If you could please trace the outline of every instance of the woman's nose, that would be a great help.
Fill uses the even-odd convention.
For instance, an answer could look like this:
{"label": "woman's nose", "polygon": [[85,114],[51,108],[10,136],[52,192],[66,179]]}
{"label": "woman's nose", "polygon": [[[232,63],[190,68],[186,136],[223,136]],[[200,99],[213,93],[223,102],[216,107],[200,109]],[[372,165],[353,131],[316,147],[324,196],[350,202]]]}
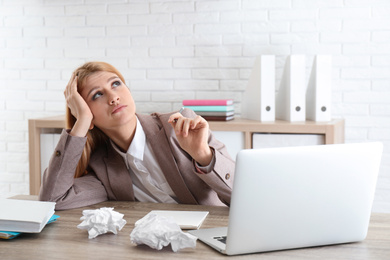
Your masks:
{"label": "woman's nose", "polygon": [[110,105],[114,105],[119,103],[119,96],[115,95],[112,95],[110,98]]}

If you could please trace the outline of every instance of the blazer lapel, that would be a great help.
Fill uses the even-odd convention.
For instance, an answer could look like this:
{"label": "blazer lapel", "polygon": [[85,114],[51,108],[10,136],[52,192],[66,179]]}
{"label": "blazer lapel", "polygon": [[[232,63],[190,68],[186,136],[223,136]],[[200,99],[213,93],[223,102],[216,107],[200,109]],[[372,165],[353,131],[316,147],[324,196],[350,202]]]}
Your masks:
{"label": "blazer lapel", "polygon": [[180,173],[177,165],[174,158],[163,127],[159,128],[157,124],[153,120],[151,116],[137,115],[142,125],[147,139],[150,143],[153,148],[154,153],[164,175],[167,181],[175,194],[181,203],[186,204],[198,204],[198,203],[188,188],[182,177]]}
{"label": "blazer lapel", "polygon": [[108,179],[112,192],[115,196],[117,200],[122,201],[124,200],[135,201],[132,181],[130,175],[122,157],[115,151],[111,144],[108,144],[108,155],[104,159],[107,169],[107,173]]}

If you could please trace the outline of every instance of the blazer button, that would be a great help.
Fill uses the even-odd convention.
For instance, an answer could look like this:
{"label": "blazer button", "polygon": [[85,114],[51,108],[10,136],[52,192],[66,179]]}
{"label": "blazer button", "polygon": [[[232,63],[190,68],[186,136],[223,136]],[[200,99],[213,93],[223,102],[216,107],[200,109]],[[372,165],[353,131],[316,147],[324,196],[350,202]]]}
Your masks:
{"label": "blazer button", "polygon": [[225,176],[225,179],[228,180],[230,179],[230,174],[228,172]]}
{"label": "blazer button", "polygon": [[57,157],[61,156],[61,152],[60,151],[56,151],[56,154],[55,152],[56,157]]}

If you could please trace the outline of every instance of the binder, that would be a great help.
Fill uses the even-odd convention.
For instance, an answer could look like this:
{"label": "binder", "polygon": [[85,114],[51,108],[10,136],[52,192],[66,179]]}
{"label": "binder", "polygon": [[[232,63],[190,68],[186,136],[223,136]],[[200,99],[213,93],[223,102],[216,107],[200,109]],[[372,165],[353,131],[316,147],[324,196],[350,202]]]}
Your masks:
{"label": "binder", "polygon": [[275,121],[275,55],[262,55],[256,58],[248,84],[243,96],[242,109],[242,117],[254,120],[263,121]]}
{"label": "binder", "polygon": [[331,56],[325,55],[317,55],[314,60],[310,77],[307,88],[306,97],[306,119],[316,121],[331,121],[331,99],[332,79]]}
{"label": "binder", "polygon": [[305,73],[305,55],[292,55],[287,58],[283,73],[281,82],[276,98],[276,118],[292,122],[305,121],[306,119],[306,102],[305,98],[306,94]]}

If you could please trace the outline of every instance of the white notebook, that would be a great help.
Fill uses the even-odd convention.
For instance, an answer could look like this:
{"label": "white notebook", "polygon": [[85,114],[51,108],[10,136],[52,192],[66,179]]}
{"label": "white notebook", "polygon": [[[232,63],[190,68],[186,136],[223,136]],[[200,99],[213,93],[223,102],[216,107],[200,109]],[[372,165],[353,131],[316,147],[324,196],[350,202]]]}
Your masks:
{"label": "white notebook", "polygon": [[182,229],[199,229],[199,228],[202,224],[209,213],[208,211],[182,211],[156,210],[153,210],[147,214],[156,214],[160,216],[168,217],[172,217],[175,221],[180,227]]}
{"label": "white notebook", "polygon": [[0,230],[3,231],[21,232],[30,233],[39,233],[47,223],[53,214],[54,214],[55,202],[47,202],[26,200],[6,199],[0,199]]}

